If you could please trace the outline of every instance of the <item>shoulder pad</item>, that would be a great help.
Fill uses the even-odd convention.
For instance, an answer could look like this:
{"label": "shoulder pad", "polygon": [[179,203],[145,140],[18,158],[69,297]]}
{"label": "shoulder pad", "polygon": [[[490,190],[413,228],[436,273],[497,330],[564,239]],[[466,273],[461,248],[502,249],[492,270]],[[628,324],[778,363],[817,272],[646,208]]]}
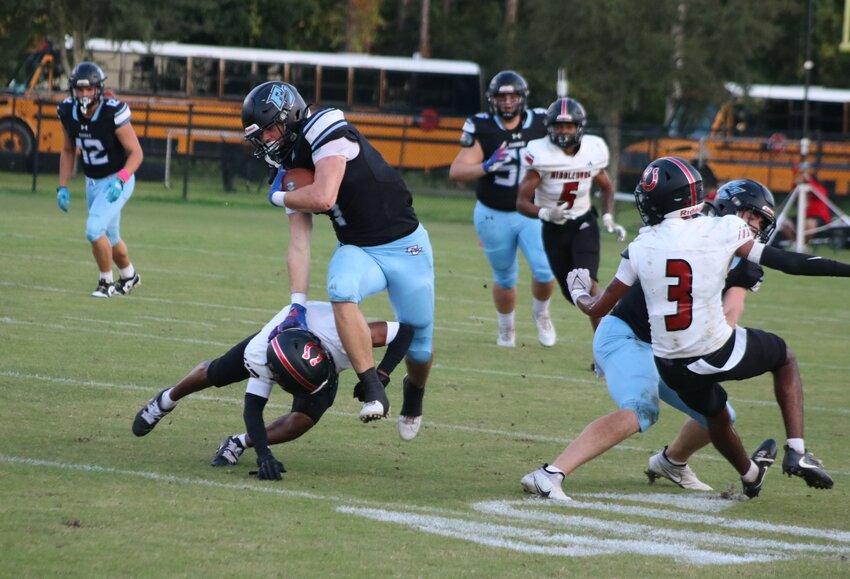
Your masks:
{"label": "shoulder pad", "polygon": [[475,116],[475,118],[484,119],[489,118],[489,113],[485,112],[480,112],[482,113],[477,113]]}
{"label": "shoulder pad", "polygon": [[329,141],[344,136],[348,125],[343,113],[338,109],[331,108],[321,110],[313,115],[307,122],[303,129],[304,136],[308,143],[314,151]]}

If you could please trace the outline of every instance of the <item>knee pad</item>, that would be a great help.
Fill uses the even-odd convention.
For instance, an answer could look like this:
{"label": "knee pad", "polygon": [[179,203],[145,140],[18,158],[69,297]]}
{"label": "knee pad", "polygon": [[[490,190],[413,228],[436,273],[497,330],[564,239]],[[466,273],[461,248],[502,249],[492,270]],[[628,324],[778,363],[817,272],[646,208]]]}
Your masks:
{"label": "knee pad", "polygon": [[89,242],[92,243],[94,242],[106,233],[105,228],[101,225],[96,223],[92,223],[88,222],[86,228],[86,237]]}
{"label": "knee pad", "polygon": [[363,300],[360,291],[360,281],[356,276],[345,273],[339,273],[328,279],[327,288],[328,296],[330,302],[342,302],[359,303]]}
{"label": "knee pad", "polygon": [[651,428],[657,421],[659,417],[659,405],[657,397],[654,402],[646,400],[630,400],[623,403],[619,408],[630,410],[635,413],[639,423],[640,431],[645,432]]}
{"label": "knee pad", "polygon": [[417,349],[417,350],[410,349],[406,354],[406,358],[412,362],[418,364],[427,364],[430,360],[432,356],[432,351],[428,350]]}
{"label": "knee pad", "polygon": [[494,269],[493,272],[494,282],[502,288],[510,290],[516,285],[518,274],[518,267],[513,267],[506,270],[498,270]]}

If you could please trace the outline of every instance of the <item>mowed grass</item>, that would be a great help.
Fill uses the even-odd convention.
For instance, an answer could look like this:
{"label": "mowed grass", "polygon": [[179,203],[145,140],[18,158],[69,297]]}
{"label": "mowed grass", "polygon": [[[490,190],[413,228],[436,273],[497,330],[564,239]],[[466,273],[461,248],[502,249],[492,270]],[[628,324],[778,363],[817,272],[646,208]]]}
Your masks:
{"label": "mowed grass", "polygon": [[[357,376],[343,372],[337,403],[316,428],[301,439],[273,449],[289,470],[279,484],[250,478],[255,455],[249,450],[235,468],[215,469],[207,463],[224,436],[242,432],[243,385],[208,390],[187,399],[145,439],[129,432],[134,413],[156,392],[261,327],[289,298],[285,267],[286,217],[257,194],[191,194],[188,205],[157,184],[142,183],[124,213],[122,231],[144,283],[130,298],[90,299],[98,276],[84,235],[85,211],[81,182],[73,183],[71,213],[56,209],[52,179],[41,176],[39,193],[29,193],[29,178],[3,173],[0,186],[0,549],[4,553],[0,576],[17,577],[464,576],[847,576],[850,572],[850,455],[845,438],[850,407],[847,394],[850,279],[792,277],[769,271],[763,289],[749,298],[744,323],[781,334],[798,355],[806,392],[806,441],[836,478],[833,491],[816,491],[773,468],[760,498],[750,502],[720,499],[720,492],[739,485],[736,472],[709,447],[690,461],[700,478],[716,488],[707,501],[664,481],[649,486],[642,472],[649,456],[671,440],[684,418],[666,407],[658,424],[575,472],[563,486],[575,504],[561,505],[526,498],[517,482],[526,472],[553,458],[589,421],[613,409],[604,381],[591,374],[591,331],[587,320],[558,295],[552,308],[560,340],[553,349],[539,346],[531,319],[528,270],[523,264],[519,286],[518,349],[497,349],[489,270],[471,224],[472,199],[419,197],[414,201],[434,244],[437,276],[436,360],[425,401],[425,423],[417,440],[401,442],[393,420],[365,425],[356,420],[359,403],[349,394]],[[752,450],[766,437],[785,440],[769,377],[728,385],[744,444]],[[314,238],[312,299],[324,299],[324,270],[335,243],[329,223],[317,215]],[[623,246],[604,234],[601,279],[606,283],[614,273]],[[289,410],[289,396],[276,390],[265,412],[268,420]],[[392,316],[384,295],[363,302],[368,317]],[[638,215],[629,204],[620,203],[620,219],[635,235]],[[389,387],[394,417],[401,404],[401,368]],[[822,250],[823,255],[849,261],[850,253]]]}

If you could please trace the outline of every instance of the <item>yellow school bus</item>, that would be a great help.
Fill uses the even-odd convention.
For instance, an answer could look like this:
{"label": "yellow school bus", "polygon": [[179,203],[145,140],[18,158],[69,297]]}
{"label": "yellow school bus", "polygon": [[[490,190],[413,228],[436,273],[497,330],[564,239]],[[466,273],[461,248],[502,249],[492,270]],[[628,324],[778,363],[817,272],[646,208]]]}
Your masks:
{"label": "yellow school bus", "polygon": [[762,182],[775,192],[786,193],[793,189],[795,169],[801,158],[804,111],[807,100],[809,109],[808,143],[808,160],[816,167],[818,178],[833,195],[850,196],[850,90],[811,86],[807,96],[804,86],[754,85],[745,87],[729,82],[726,87],[730,99],[703,118],[701,127],[685,129],[672,122],[668,136],[642,140],[626,147],[621,157],[620,174],[623,182],[636,181],[644,167],[654,158],[670,155],[682,157],[694,164],[719,183],[738,178],[751,178]]}
{"label": "yellow school bus", "polygon": [[[294,84],[307,102],[322,107],[339,107],[391,164],[399,168],[424,169],[447,167],[454,158],[463,120],[480,110],[481,79],[479,66],[473,62],[339,53],[335,54],[181,44],[91,39],[86,43],[86,57],[100,65],[107,76],[106,88],[131,106],[133,126],[149,152],[164,152],[167,143],[176,153],[198,153],[206,144],[241,143],[241,102],[253,86],[271,80],[282,80]],[[62,145],[62,128],[56,116],[56,105],[68,95],[68,71],[63,71],[55,52],[47,49],[30,55],[0,97],[0,154],[32,164],[34,153],[58,155]]]}

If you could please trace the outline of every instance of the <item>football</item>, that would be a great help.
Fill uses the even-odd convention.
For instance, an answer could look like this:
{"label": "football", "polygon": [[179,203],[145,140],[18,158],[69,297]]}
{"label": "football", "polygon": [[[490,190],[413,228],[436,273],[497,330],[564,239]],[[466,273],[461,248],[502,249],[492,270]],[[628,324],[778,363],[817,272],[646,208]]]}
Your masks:
{"label": "football", "polygon": [[308,185],[312,184],[314,180],[314,174],[311,170],[304,168],[295,168],[287,171],[284,177],[282,185],[283,191],[292,191]]}

